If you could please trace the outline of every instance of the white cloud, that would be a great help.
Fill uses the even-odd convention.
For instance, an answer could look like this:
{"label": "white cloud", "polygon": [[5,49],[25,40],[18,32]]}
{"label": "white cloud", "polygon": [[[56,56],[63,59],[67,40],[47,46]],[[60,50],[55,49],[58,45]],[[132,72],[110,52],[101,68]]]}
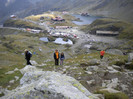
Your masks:
{"label": "white cloud", "polygon": [[6,4],[4,5],[7,6],[14,2],[16,0],[7,0]]}

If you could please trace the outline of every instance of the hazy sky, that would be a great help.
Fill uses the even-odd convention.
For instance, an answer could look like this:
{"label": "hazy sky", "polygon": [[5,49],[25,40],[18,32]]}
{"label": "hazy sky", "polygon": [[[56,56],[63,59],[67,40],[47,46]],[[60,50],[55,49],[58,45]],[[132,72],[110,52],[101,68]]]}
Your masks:
{"label": "hazy sky", "polygon": [[4,5],[7,6],[15,1],[16,0],[7,0],[6,4]]}

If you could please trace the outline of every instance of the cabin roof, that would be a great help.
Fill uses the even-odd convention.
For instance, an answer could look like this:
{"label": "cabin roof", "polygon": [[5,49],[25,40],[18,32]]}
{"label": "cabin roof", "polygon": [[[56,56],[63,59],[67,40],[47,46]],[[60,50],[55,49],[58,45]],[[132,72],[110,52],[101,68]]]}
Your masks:
{"label": "cabin roof", "polygon": [[118,35],[120,33],[117,31],[102,31],[98,30],[97,29],[96,34],[101,35],[99,34],[103,35],[105,34],[108,35],[112,35],[110,34],[114,35]]}

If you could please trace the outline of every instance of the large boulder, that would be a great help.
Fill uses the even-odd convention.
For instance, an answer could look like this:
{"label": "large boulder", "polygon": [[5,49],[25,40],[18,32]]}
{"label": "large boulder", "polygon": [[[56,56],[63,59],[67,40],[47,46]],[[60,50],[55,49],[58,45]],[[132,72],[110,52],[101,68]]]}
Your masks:
{"label": "large boulder", "polygon": [[113,89],[117,88],[117,87],[119,84],[119,79],[117,78],[113,78],[115,79],[107,80],[103,81],[102,86],[102,87],[107,88],[113,88]]}
{"label": "large boulder", "polygon": [[129,53],[128,56],[128,60],[130,63],[133,59],[133,53]]}
{"label": "large boulder", "polygon": [[91,59],[89,62],[89,63],[91,66],[94,65],[100,65],[100,60],[96,59]]}
{"label": "large boulder", "polygon": [[24,74],[20,81],[20,86],[13,90],[7,93],[2,99],[37,99],[99,99],[91,93],[76,80],[74,78],[64,75],[66,74],[62,74],[55,72],[47,71],[43,71],[33,66],[27,66],[21,70],[22,74]]}
{"label": "large boulder", "polygon": [[123,55],[122,51],[117,49],[107,49],[106,52],[107,53],[119,55]]}
{"label": "large boulder", "polygon": [[93,43],[90,47],[91,50],[95,50],[99,51],[107,49],[109,46],[109,45],[102,43]]}

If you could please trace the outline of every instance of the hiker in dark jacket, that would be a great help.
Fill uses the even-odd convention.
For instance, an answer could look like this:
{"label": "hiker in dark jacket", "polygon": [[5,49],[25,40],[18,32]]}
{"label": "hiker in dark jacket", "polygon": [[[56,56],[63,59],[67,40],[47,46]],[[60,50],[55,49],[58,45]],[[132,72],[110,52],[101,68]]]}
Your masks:
{"label": "hiker in dark jacket", "polygon": [[63,62],[65,58],[63,51],[60,56],[60,65],[63,65]]}
{"label": "hiker in dark jacket", "polygon": [[54,57],[55,61],[55,65],[59,65],[59,54],[58,50],[55,50]]}
{"label": "hiker in dark jacket", "polygon": [[25,58],[27,62],[27,65],[32,65],[30,62],[30,60],[32,56],[31,52],[27,50],[25,50]]}

